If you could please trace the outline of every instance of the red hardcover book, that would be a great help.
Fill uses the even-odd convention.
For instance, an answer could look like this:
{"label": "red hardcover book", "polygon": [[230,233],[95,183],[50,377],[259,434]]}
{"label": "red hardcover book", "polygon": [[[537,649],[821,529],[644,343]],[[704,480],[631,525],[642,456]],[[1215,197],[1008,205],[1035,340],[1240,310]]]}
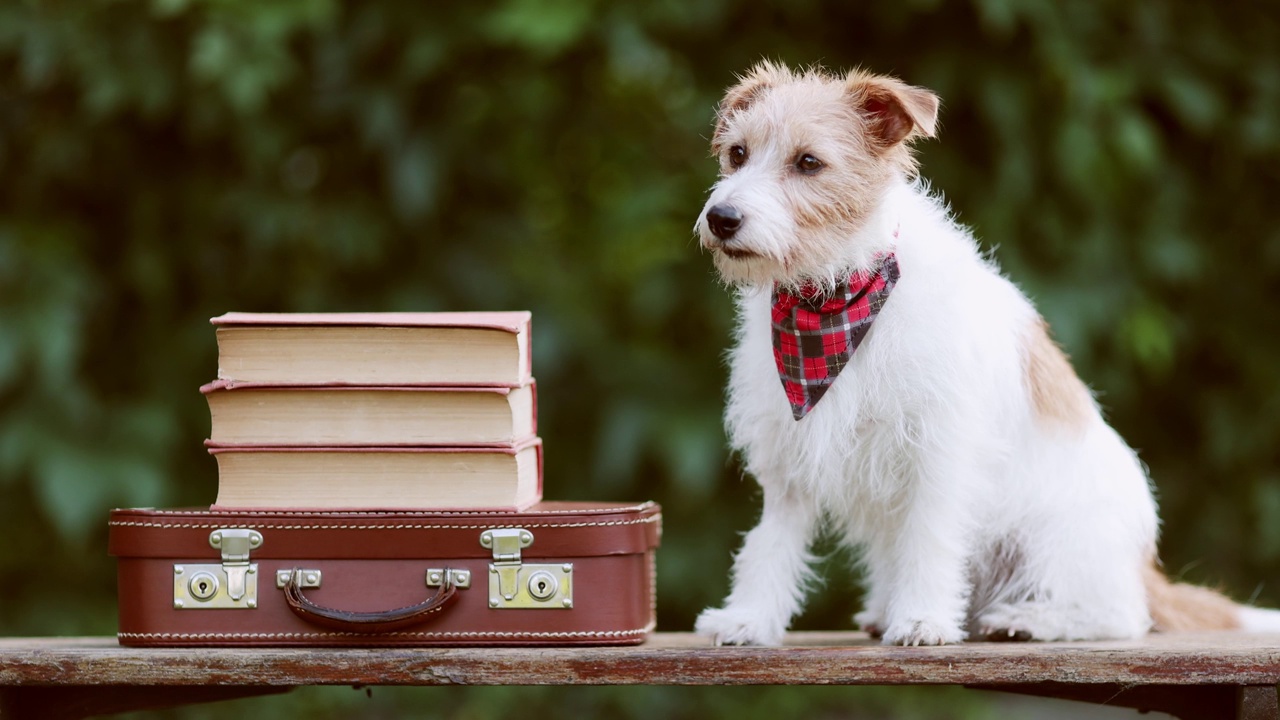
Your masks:
{"label": "red hardcover book", "polygon": [[209,451],[218,461],[219,481],[215,509],[356,509],[360,510],[435,509],[474,509],[523,510],[542,498],[541,438],[528,437],[515,444],[486,447],[385,447],[379,448],[210,446]]}
{"label": "red hardcover book", "polygon": [[465,385],[518,387],[531,380],[531,358],[529,340],[531,316],[527,311],[508,312],[410,313],[229,313],[210,319],[216,330],[219,353],[217,378],[227,382],[283,385],[446,386]]}
{"label": "red hardcover book", "polygon": [[201,387],[212,414],[209,446],[364,447],[408,446],[484,446],[509,445],[536,434],[536,386],[531,382],[523,386],[449,387],[280,386],[255,383],[233,383],[219,380]]}

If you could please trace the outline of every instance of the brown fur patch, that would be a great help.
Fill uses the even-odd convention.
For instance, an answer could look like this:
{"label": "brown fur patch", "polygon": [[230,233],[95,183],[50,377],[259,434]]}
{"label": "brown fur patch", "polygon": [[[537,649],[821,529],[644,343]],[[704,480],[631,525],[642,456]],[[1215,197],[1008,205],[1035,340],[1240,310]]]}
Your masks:
{"label": "brown fur patch", "polygon": [[[717,154],[725,150],[724,135],[734,116],[744,112],[769,90],[788,85],[830,85],[842,88],[847,107],[853,110],[861,126],[856,131],[871,141],[881,155],[911,175],[917,170],[907,141],[919,137],[935,137],[940,100],[928,89],[913,86],[891,77],[855,70],[840,76],[815,67],[803,71],[793,70],[786,65],[765,60],[756,65],[727,90],[718,107],[712,139],[712,152]],[[797,106],[796,111],[803,113],[806,108]]]}
{"label": "brown fur patch", "polygon": [[1081,429],[1087,421],[1092,399],[1088,389],[1075,373],[1066,354],[1050,336],[1048,327],[1044,320],[1038,318],[1025,335],[1024,378],[1036,415],[1043,421],[1066,426],[1073,429]]}
{"label": "brown fur patch", "polygon": [[940,102],[936,95],[929,90],[909,85],[894,78],[855,71],[848,76],[846,82],[868,124],[869,131],[883,146],[891,146],[916,135],[927,137],[935,137],[937,118]]}
{"label": "brown fur patch", "polygon": [[728,89],[717,110],[715,125],[712,141],[713,151],[717,153],[721,150],[722,138],[731,117],[735,114],[745,111],[756,99],[773,85],[791,78],[791,74],[785,65],[776,65],[768,61],[762,61],[744,76],[739,77],[738,83]]}
{"label": "brown fur patch", "polygon": [[917,171],[917,164],[907,142],[917,137],[935,137],[940,102],[937,96],[927,89],[909,85],[895,78],[854,70],[845,77],[845,86],[864,125],[864,131],[876,152],[910,175]]}
{"label": "brown fur patch", "polygon": [[1232,630],[1241,628],[1238,605],[1225,596],[1210,589],[1181,583],[1171,583],[1160,570],[1153,565],[1144,570],[1144,583],[1147,594],[1149,611],[1154,623],[1153,630],[1159,632],[1193,631],[1200,630]]}
{"label": "brown fur patch", "polygon": [[844,224],[852,223],[865,212],[866,201],[858,202],[861,198],[852,191],[846,197],[834,198],[829,202],[806,203],[798,199],[792,201],[793,213],[797,226],[802,230],[811,231],[834,227],[840,227]]}

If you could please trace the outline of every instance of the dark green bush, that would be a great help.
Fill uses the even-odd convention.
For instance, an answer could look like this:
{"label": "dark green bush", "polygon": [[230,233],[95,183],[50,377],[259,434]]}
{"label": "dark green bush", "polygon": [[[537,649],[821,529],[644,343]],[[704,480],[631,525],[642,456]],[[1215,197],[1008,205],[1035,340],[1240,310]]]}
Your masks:
{"label": "dark green bush", "polygon": [[[1118,427],[1151,466],[1165,516],[1163,554],[1172,573],[1280,605],[1280,499],[1280,338],[1270,314],[1280,295],[1280,32],[1273,3],[898,2],[881,3],[510,0],[497,3],[154,1],[0,4],[0,518],[11,541],[0,547],[0,632],[14,634],[114,633],[114,569],[105,555],[105,511],[114,505],[206,505],[215,494],[215,466],[200,447],[209,423],[198,387],[216,371],[210,318],[225,311],[532,309],[549,497],[660,500],[668,512],[660,569],[660,627],[686,630],[699,609],[724,595],[731,550],[756,513],[756,492],[725,451],[719,417],[732,310],[690,230],[715,171],[704,144],[719,91],[762,55],[796,64],[861,65],[934,88],[944,99],[941,140],[922,147],[924,172],[1042,309]],[[834,558],[834,579],[799,626],[847,628],[856,597]],[[730,695],[651,690],[644,702],[753,714]],[[521,694],[466,694],[468,713],[514,706]],[[844,714],[813,694],[781,694],[775,702]],[[604,691],[576,695],[599,712],[629,706]]]}

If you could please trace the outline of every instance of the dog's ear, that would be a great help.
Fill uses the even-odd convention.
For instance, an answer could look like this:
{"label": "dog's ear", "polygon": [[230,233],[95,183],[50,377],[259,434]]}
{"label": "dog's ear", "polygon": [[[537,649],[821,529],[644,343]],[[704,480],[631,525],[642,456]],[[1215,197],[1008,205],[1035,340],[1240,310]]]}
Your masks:
{"label": "dog's ear", "polygon": [[786,65],[763,60],[743,76],[739,76],[738,83],[728,89],[717,110],[713,140],[713,145],[718,145],[721,138],[727,128],[727,120],[733,114],[744,110],[772,85],[790,72]]}
{"label": "dog's ear", "polygon": [[870,135],[882,146],[891,147],[915,136],[935,137],[940,100],[934,93],[924,88],[909,85],[894,78],[854,72],[847,78],[847,88],[866,123]]}

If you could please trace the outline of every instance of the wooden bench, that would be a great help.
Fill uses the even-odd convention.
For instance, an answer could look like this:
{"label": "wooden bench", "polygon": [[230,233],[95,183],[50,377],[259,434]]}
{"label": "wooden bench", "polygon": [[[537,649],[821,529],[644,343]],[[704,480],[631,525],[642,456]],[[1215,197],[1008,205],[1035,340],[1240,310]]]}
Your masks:
{"label": "wooden bench", "polygon": [[615,648],[303,649],[136,649],[120,648],[113,638],[0,638],[0,718],[68,718],[269,694],[308,685],[638,685],[960,685],[1166,712],[1183,719],[1223,718],[1280,720],[1276,686],[1280,681],[1280,636],[1219,633],[1154,635],[1140,641],[1065,643],[981,643],[934,648],[881,647],[859,633],[794,633],[783,648],[708,647],[704,640],[685,633],[658,633],[642,646]]}

